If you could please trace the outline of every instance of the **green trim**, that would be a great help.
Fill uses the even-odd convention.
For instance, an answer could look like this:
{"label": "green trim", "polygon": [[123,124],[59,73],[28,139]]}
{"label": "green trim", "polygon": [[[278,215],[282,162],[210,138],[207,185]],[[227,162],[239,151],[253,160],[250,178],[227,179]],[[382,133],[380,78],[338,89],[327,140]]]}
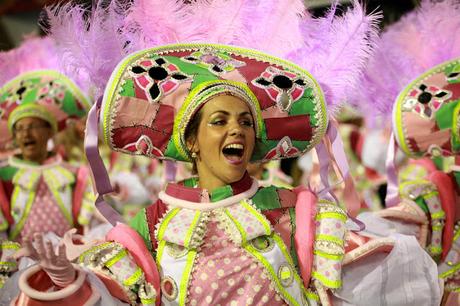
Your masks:
{"label": "green trim", "polygon": [[434,197],[438,197],[439,195],[438,191],[432,191],[428,193],[423,195],[424,198],[427,199]]}
{"label": "green trim", "polygon": [[[14,225],[14,229],[10,232],[9,238],[10,240],[14,240],[20,232],[21,231],[23,227],[27,217],[30,212],[33,201],[35,197],[36,193],[35,191],[31,191],[27,200],[26,203],[25,207],[24,212],[19,222],[18,221],[15,227]],[[19,193],[21,187],[15,187],[15,190],[13,196],[13,203],[16,203],[17,197]]]}
{"label": "green trim", "polygon": [[340,288],[342,284],[342,283],[340,280],[336,281],[332,281],[325,276],[316,271],[313,271],[312,273],[312,277],[316,278],[319,281],[325,286],[329,288],[335,288],[333,289]]}
{"label": "green trim", "polygon": [[247,238],[246,233],[244,229],[241,225],[232,215],[228,210],[229,209],[224,209],[224,213],[232,220],[234,224],[237,228],[240,233],[242,239],[241,244],[241,245],[245,245],[247,241]]}
{"label": "green trim", "polygon": [[191,224],[188,229],[187,232],[186,236],[184,240],[184,246],[187,248],[191,247],[190,246],[190,242],[196,227],[199,221],[201,215],[201,211],[198,210],[195,214],[194,219],[193,219]]}
{"label": "green trim", "polygon": [[319,296],[315,293],[309,290],[306,290],[306,294],[307,298],[313,300],[317,302],[320,302],[320,300]]}
{"label": "green trim", "polygon": [[123,249],[113,257],[106,262],[105,261],[105,266],[110,268],[111,267],[116,263],[122,259],[123,257],[127,256],[127,252],[126,249]]}
{"label": "green trim", "polygon": [[458,264],[453,265],[451,269],[440,274],[439,275],[440,278],[446,278],[453,275],[454,274],[458,271],[460,270],[460,263],[456,263]]}
{"label": "green trim", "polygon": [[161,271],[161,261],[163,257],[164,252],[166,245],[166,241],[162,240],[158,243],[157,251],[156,262],[158,270]]}
{"label": "green trim", "polygon": [[460,230],[456,231],[458,232],[455,232],[453,239],[455,241],[460,238]]}
{"label": "green trim", "polygon": [[[285,244],[284,243],[283,239],[275,233],[273,233],[272,237],[277,244],[285,258],[288,262],[292,269],[293,267],[296,272],[295,268],[294,263],[292,259],[289,255],[289,253]],[[306,291],[303,285],[303,282],[298,273],[294,273],[294,279],[296,280],[300,287],[302,292],[305,293]]]}
{"label": "green trim", "polygon": [[72,183],[75,182],[75,177],[72,172],[71,172],[63,167],[56,167],[55,169],[65,177],[68,179],[68,183]]}
{"label": "green trim", "polygon": [[318,220],[329,219],[336,219],[340,220],[345,221],[347,220],[347,216],[341,213],[333,212],[323,212],[325,213],[320,213],[316,215],[315,220],[320,221]]}
{"label": "green trim", "polygon": [[[280,281],[278,277],[270,263],[266,260],[266,258],[257,251],[257,249],[250,244],[247,244],[244,248],[261,263],[263,264],[265,268],[271,276],[271,278],[275,283],[278,289],[282,294],[285,299],[288,300],[290,305],[302,305],[297,301],[285,290]],[[297,274],[294,268],[293,270],[294,276],[294,278]],[[291,268],[293,268],[292,265],[291,264]],[[301,286],[301,284],[298,285]]]}
{"label": "green trim", "polygon": [[107,248],[114,244],[114,242],[108,241],[110,242],[105,242],[101,244],[95,246],[83,252],[78,258],[79,263],[84,263],[84,259],[90,254],[94,253]]}
{"label": "green trim", "polygon": [[129,287],[137,283],[139,279],[143,276],[143,272],[142,272],[141,268],[137,267],[136,271],[127,279],[123,281],[123,283],[125,286],[129,286]]}
{"label": "green trim", "polygon": [[16,262],[12,262],[0,261],[0,266],[16,267],[17,267],[17,263]]}
{"label": "green trim", "polygon": [[333,260],[340,261],[342,260],[344,255],[342,254],[330,254],[317,249],[316,248],[313,252],[314,254],[322,257],[325,258]]}
{"label": "green trim", "polygon": [[[409,156],[413,156],[413,154],[409,149],[408,145],[406,141],[402,125],[402,119],[401,102],[398,97],[397,101],[395,104],[394,118],[393,119],[395,123],[394,126],[396,127],[396,131],[395,135],[400,148],[405,154]],[[406,96],[407,92],[412,88],[408,86],[400,95]]]}
{"label": "green trim", "polygon": [[175,208],[173,209],[167,213],[163,220],[160,224],[160,227],[158,231],[158,235],[157,239],[158,241],[163,240],[163,237],[168,225],[171,220],[180,210],[179,208]]}
{"label": "green trim", "polygon": [[429,249],[430,254],[436,255],[441,254],[443,250],[442,251],[442,247],[436,246],[431,246],[427,249]]}
{"label": "green trim", "polygon": [[445,214],[444,211],[438,211],[440,212],[433,213],[431,214],[431,218],[434,219],[443,219],[445,218]]}
{"label": "green trim", "polygon": [[151,298],[148,299],[140,298],[142,306],[143,305],[153,305],[155,303],[155,299]]}
{"label": "green trim", "polygon": [[455,142],[459,142],[460,140],[460,132],[459,128],[460,128],[459,124],[460,108],[460,104],[458,100],[457,103],[453,111],[453,120],[451,129],[454,137]]}
{"label": "green trim", "polygon": [[344,246],[344,241],[341,239],[331,235],[319,234],[317,234],[315,240],[321,240],[335,243],[342,247]]}
{"label": "green trim", "polygon": [[197,252],[194,250],[190,250],[187,256],[187,259],[185,267],[183,272],[179,290],[179,305],[185,305],[187,296],[187,289],[191,275],[192,268],[194,263]]}
{"label": "green trim", "polygon": [[[66,209],[65,205],[62,200],[57,189],[52,186],[47,185],[49,186],[48,187],[52,193],[61,211],[69,223],[69,224],[73,226],[74,225],[72,216],[71,216],[69,211]],[[56,182],[53,186],[57,186],[57,182],[55,177],[53,176],[47,176],[47,179],[51,179],[51,181]],[[69,191],[70,190],[70,186],[66,185],[64,190]],[[72,196],[72,194],[70,191],[70,195]]]}
{"label": "green trim", "polygon": [[295,239],[296,225],[295,221],[296,217],[295,210],[292,206],[288,210],[289,212],[291,229],[290,240],[291,249],[290,250],[290,254],[297,269],[299,269],[297,252],[295,246]]}
{"label": "green trim", "polygon": [[263,225],[265,232],[266,235],[270,235],[272,231],[271,229],[271,225],[270,224],[265,217],[264,217],[251,205],[245,200],[243,200],[239,203],[244,207]]}

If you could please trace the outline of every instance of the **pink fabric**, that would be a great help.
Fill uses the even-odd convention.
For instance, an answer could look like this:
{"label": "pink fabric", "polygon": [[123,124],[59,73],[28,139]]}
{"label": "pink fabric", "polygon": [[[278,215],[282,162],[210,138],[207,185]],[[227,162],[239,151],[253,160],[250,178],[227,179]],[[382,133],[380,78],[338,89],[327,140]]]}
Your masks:
{"label": "pink fabric", "polygon": [[210,221],[208,224],[208,231],[206,235],[200,252],[197,259],[188,290],[190,305],[286,305],[282,298],[277,294],[267,272],[253,259],[251,255],[233,244],[223,230],[218,227],[216,222]]}
{"label": "pink fabric", "polygon": [[89,170],[87,167],[81,167],[78,169],[77,176],[77,181],[74,192],[73,198],[72,213],[74,221],[74,224],[78,224],[78,218],[80,211],[85,191],[86,191],[87,181],[90,175]]}
{"label": "pink fabric", "polygon": [[447,301],[446,300],[445,306],[456,306],[460,305],[460,293],[451,292],[447,294],[449,295],[448,296]]}
{"label": "pink fabric", "polygon": [[398,181],[398,177],[395,160],[396,154],[396,140],[393,133],[391,133],[387,154],[386,161],[387,186],[387,192],[385,200],[385,207],[391,207],[396,206],[400,202],[399,195]]}
{"label": "pink fabric", "polygon": [[305,287],[308,288],[310,279],[313,260],[313,245],[315,233],[315,224],[314,219],[316,212],[316,204],[317,200],[316,196],[312,191],[304,189],[302,190],[297,189],[297,201],[295,209],[296,211],[296,230],[294,240],[297,253],[299,268]]}
{"label": "pink fabric", "polygon": [[34,233],[40,233],[53,232],[57,235],[62,237],[66,231],[68,231],[72,227],[66,219],[61,210],[55,201],[51,192],[45,183],[42,176],[37,187],[36,195],[31,208],[30,212],[19,237],[22,242],[25,238],[32,239]]}
{"label": "pink fabric", "polygon": [[442,240],[442,246],[443,250],[442,255],[442,260],[445,259],[452,245],[454,233],[454,226],[456,211],[456,201],[454,191],[454,187],[451,178],[446,174],[440,171],[435,171],[429,174],[429,180],[435,184],[438,190],[442,208],[444,211],[446,216]]}
{"label": "pink fabric", "polygon": [[[122,223],[118,223],[112,230],[110,230],[106,237],[107,240],[115,241],[121,243],[124,247],[128,249],[130,253],[133,257],[137,264],[141,267],[144,272],[146,280],[153,285],[156,291],[160,293],[160,278],[158,270],[156,265],[151,255],[147,249],[143,240],[135,230],[126,225]],[[156,302],[158,306],[161,300],[158,298]]]}
{"label": "pink fabric", "polygon": [[[88,282],[84,282],[82,286],[74,293],[64,298],[50,301],[46,300],[40,300],[34,299],[26,295],[27,294],[22,291],[16,299],[11,305],[24,306],[44,306],[48,305],[59,306],[68,306],[70,305],[75,306],[86,305],[86,303],[91,297],[93,293],[90,285]],[[46,292],[52,292],[60,290],[54,286],[49,277],[43,270],[41,270],[34,274],[28,279],[27,283],[32,289],[40,291],[46,296]]]}

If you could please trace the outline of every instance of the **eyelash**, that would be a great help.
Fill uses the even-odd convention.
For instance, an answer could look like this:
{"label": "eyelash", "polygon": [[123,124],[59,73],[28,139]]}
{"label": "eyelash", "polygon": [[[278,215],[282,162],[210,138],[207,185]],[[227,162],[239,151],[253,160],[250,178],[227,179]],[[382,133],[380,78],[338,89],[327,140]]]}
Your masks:
{"label": "eyelash", "polygon": [[[211,122],[210,124],[213,125],[223,125],[227,122],[225,120],[221,119],[220,120],[216,120]],[[242,119],[241,124],[245,126],[252,127],[253,125],[252,121],[248,120],[243,120]]]}

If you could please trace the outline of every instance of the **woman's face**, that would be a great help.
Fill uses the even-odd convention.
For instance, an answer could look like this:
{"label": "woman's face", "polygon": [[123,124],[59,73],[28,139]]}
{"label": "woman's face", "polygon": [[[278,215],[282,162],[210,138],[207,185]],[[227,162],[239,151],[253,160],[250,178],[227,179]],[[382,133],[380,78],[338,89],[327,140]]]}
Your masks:
{"label": "woman's face", "polygon": [[201,187],[211,190],[240,180],[243,176],[245,172],[249,161],[252,155],[255,143],[255,132],[253,119],[249,108],[245,102],[233,96],[225,95],[227,96],[218,96],[212,99],[204,105],[201,111],[201,120],[198,126],[198,131],[195,139],[191,138],[188,142],[189,148],[197,154],[196,162],[199,179]]}

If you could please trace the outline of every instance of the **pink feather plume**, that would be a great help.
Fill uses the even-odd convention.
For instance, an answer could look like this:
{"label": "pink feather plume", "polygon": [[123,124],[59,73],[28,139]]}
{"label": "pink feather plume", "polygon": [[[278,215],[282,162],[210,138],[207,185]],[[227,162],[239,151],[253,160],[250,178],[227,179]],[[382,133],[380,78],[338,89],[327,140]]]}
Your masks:
{"label": "pink feather plume", "polygon": [[264,1],[256,1],[257,3],[253,8],[252,12],[246,16],[245,21],[247,30],[239,35],[237,42],[242,46],[256,49],[278,56],[283,57],[292,50],[302,47],[302,34],[299,26],[302,16],[307,13],[304,4],[302,0],[266,0]]}
{"label": "pink feather plume", "polygon": [[396,23],[388,27],[379,40],[375,55],[369,63],[366,71],[361,82],[362,88],[352,102],[358,106],[372,123],[379,116],[384,121],[391,117],[392,110],[394,102],[401,90],[413,79],[432,67],[451,59],[460,57],[460,1],[456,0],[437,1],[423,0],[420,7],[404,16]]}
{"label": "pink feather plume", "polygon": [[84,82],[84,88],[90,96],[96,97],[102,93],[109,78],[116,65],[126,54],[125,48],[126,40],[122,30],[126,5],[124,1],[114,0],[104,7],[100,2],[95,4],[89,11],[81,6],[70,3],[47,8],[49,28],[47,30],[52,38],[58,42],[57,46],[66,74],[79,76]]}
{"label": "pink feather plume", "polygon": [[193,20],[199,21],[198,30],[200,36],[195,38],[199,41],[232,45],[237,45],[241,37],[247,35],[248,29],[248,19],[253,15],[256,10],[256,1],[234,0],[236,1],[222,0],[198,0],[190,5],[190,13],[195,17]]}
{"label": "pink feather plume", "polygon": [[200,34],[200,27],[199,22],[191,15],[191,6],[180,1],[150,0],[135,0],[132,4],[125,19],[125,26],[131,35],[130,39],[133,45],[133,49],[136,50],[169,44],[188,42],[193,42],[199,40]]}
{"label": "pink feather plume", "polygon": [[347,101],[353,92],[359,90],[358,83],[369,59],[373,53],[373,47],[378,35],[378,24],[381,18],[381,13],[366,14],[365,9],[359,2],[355,0],[352,7],[348,9],[340,16],[336,16],[337,4],[333,5],[325,17],[316,19],[307,15],[302,22],[303,46],[287,57],[309,71],[318,80],[325,94],[329,112],[334,113]]}
{"label": "pink feather plume", "polygon": [[19,47],[9,51],[0,53],[0,85],[3,85],[20,74],[34,70],[47,69],[59,70],[59,63],[55,44],[53,40],[49,38],[44,38],[28,36]]}

